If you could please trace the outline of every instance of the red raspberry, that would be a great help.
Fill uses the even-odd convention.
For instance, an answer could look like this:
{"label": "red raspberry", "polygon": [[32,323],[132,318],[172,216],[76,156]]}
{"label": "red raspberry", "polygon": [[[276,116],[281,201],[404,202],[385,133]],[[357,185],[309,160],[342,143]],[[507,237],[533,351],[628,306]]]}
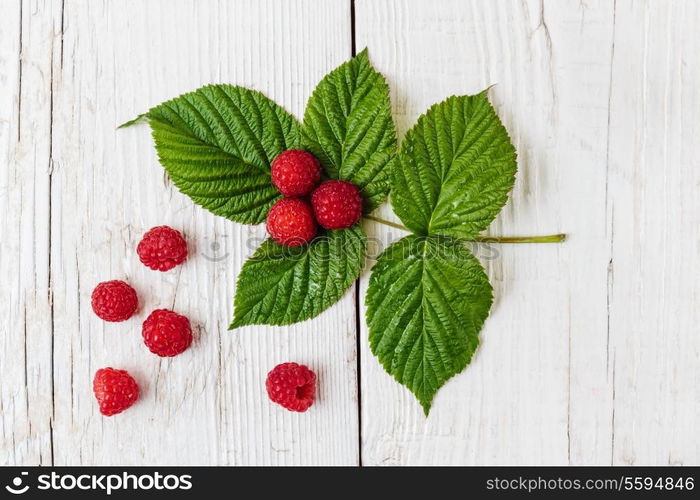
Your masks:
{"label": "red raspberry", "polygon": [[280,153],[274,160],[271,165],[271,171],[272,181],[277,188],[284,196],[288,197],[303,196],[309,194],[319,181],[321,176],[321,168],[317,159],[311,154],[302,150],[292,149]]}
{"label": "red raspberry", "polygon": [[138,299],[136,291],[129,285],[122,281],[115,280],[99,283],[92,292],[91,301],[92,308],[96,315],[105,321],[114,322],[119,322],[129,319],[137,309],[138,305]]}
{"label": "red raspberry", "polygon": [[99,405],[100,412],[106,416],[110,416],[120,413],[130,407],[137,401],[139,394],[139,389],[137,384],[133,377],[129,375],[127,371],[109,367],[98,370],[95,375],[93,383],[93,390]]}
{"label": "red raspberry", "polygon": [[322,183],[313,193],[311,197],[314,213],[319,224],[326,229],[344,229],[352,226],[360,219],[362,211],[362,199],[358,188],[350,182],[338,180],[330,180]]}
{"label": "red raspberry", "polygon": [[283,198],[276,202],[271,208],[268,214],[267,221],[267,230],[274,240],[282,245],[296,247],[301,246],[313,239],[317,231],[317,225],[313,215],[311,207],[307,201],[299,198]]}
{"label": "red raspberry", "polygon": [[183,352],[191,345],[193,338],[190,323],[187,317],[178,314],[172,311],[164,309],[157,309],[152,312],[144,322],[142,328],[142,333],[145,344],[151,352],[162,357],[170,357],[175,356]]}
{"label": "red raspberry", "polygon": [[268,373],[266,381],[266,387],[269,398],[274,402],[279,404],[290,411],[304,412],[313,404],[316,384],[316,374],[306,366],[291,362],[278,365]]}
{"label": "red raspberry", "polygon": [[180,232],[167,226],[157,226],[145,233],[137,248],[137,252],[142,263],[153,270],[167,271],[184,262],[188,254],[186,242]]}

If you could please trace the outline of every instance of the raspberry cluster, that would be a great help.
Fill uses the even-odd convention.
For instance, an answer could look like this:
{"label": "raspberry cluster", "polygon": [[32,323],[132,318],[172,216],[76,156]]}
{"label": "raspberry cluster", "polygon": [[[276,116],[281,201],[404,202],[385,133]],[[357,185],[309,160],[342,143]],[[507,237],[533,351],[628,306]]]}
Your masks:
{"label": "raspberry cluster", "polygon": [[[157,309],[150,314],[143,324],[142,333],[144,343],[151,352],[162,357],[172,357],[184,352],[191,344],[193,339],[190,323],[186,317],[165,309]],[[187,256],[187,243],[180,232],[167,226],[157,226],[146,232],[137,247],[137,253],[141,262],[152,270],[167,271],[184,262]],[[103,415],[110,416],[120,413],[134,404],[138,398],[139,392],[138,384],[128,372],[109,367],[97,370],[93,382],[93,391]],[[111,322],[125,321],[132,317],[138,308],[138,296],[135,289],[124,281],[114,280],[98,284],[92,292],[91,301],[92,309],[99,318]]]}
{"label": "raspberry cluster", "polygon": [[[267,229],[273,239],[282,245],[301,246],[311,241],[318,233],[318,225],[328,230],[345,229],[357,223],[362,213],[362,199],[358,188],[350,182],[339,180],[321,181],[321,167],[319,161],[311,154],[305,151],[294,149],[281,152],[271,164],[271,180],[283,197],[272,206],[267,216]],[[275,367],[267,376],[266,387],[269,398],[290,411],[305,412],[314,402],[316,375],[308,367],[294,363],[284,363]],[[155,309],[142,324],[142,341],[152,353],[162,357],[177,356],[189,348],[193,340],[192,329],[188,318],[167,309]],[[136,250],[140,261],[150,269],[166,272],[183,263],[188,255],[187,243],[180,232],[168,226],[157,226],[145,233]],[[140,395],[137,381],[128,372],[109,367],[97,370],[93,383],[93,390],[101,413],[106,416],[116,415],[133,405]],[[90,299],[95,315],[106,321],[117,322],[126,321],[136,313],[139,301],[136,290],[125,281],[113,280],[97,284]]]}
{"label": "raspberry cluster", "polygon": [[[144,344],[153,353],[161,357],[173,357],[182,353],[191,346],[193,339],[191,324],[187,317],[166,309],[153,310],[142,324],[142,336]],[[270,399],[291,411],[304,412],[313,404],[317,377],[308,367],[294,363],[284,363],[275,367],[267,376],[266,387]],[[121,413],[133,405],[139,398],[139,387],[135,379],[127,371],[108,367],[97,370],[93,380],[93,391],[101,413],[107,417]],[[137,248],[140,261],[149,268],[165,272],[184,262],[187,256],[187,245],[181,233],[167,226],[158,226],[146,232]],[[109,322],[120,322],[128,320],[137,312],[139,300],[136,290],[126,282],[119,280],[98,283],[92,293],[91,302],[93,310],[98,317]],[[270,212],[268,221],[282,232],[276,234],[281,238],[287,238],[289,234],[302,235],[304,242],[312,240],[316,232],[316,222],[309,203],[299,198],[290,197],[281,199]],[[301,175],[292,167],[299,158],[312,166],[316,159],[304,152],[299,152],[283,162],[283,173],[278,173],[277,178],[286,192],[298,192],[300,186],[310,190],[320,179],[320,167],[316,176]],[[313,234],[308,230],[313,226]]]}
{"label": "raspberry cluster", "polygon": [[269,211],[267,221],[267,229],[272,238],[281,245],[296,247],[310,242],[317,235],[318,225],[330,230],[345,229],[357,223],[362,213],[362,200],[358,187],[349,182],[340,180],[330,180],[319,183],[321,179],[321,165],[314,156],[306,151],[292,149],[280,153],[273,161],[271,167],[272,182],[284,197],[276,202]]}

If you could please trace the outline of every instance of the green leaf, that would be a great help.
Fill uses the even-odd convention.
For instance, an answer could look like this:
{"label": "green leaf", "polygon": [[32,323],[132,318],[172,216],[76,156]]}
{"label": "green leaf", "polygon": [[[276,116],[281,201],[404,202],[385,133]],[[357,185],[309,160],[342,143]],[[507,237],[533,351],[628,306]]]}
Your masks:
{"label": "green leaf", "polygon": [[287,325],[314,317],[340,299],[346,290],[359,275],[364,263],[366,244],[366,235],[358,224],[345,230],[329,231],[317,237],[311,244],[301,247],[289,247],[280,245],[270,239],[266,240],[249,260],[244,265],[238,279],[234,304],[235,312],[230,329],[250,324]]}
{"label": "green leaf", "polygon": [[196,203],[216,214],[241,223],[257,224],[264,221],[270,207],[280,196],[270,179],[270,163],[281,151],[300,146],[300,126],[293,116],[259,92],[228,85],[210,85],[180,96],[153,108],[145,115],[151,126],[157,152],[161,163],[176,186]]}
{"label": "green leaf", "polygon": [[479,341],[478,334],[488,314],[492,301],[492,288],[480,263],[462,244],[449,238],[424,237],[411,235],[390,246],[380,255],[372,273],[366,297],[367,318],[370,334],[370,347],[388,373],[414,393],[427,415],[434,395],[447,380],[464,369],[470,361]]}
{"label": "green leaf", "polygon": [[314,154],[319,160],[330,178],[350,181],[360,187],[364,198],[364,208],[367,213],[383,202],[389,190],[389,178],[396,148],[396,134],[392,118],[388,86],[383,76],[372,67],[366,49],[354,58],[338,67],[323,78],[313,93],[306,108],[302,131],[304,148]]}
{"label": "green leaf", "polygon": [[395,213],[412,232],[423,235],[443,235],[458,238],[471,238],[486,228],[504,205],[513,186],[517,169],[515,148],[484,92],[473,96],[454,96],[430,108],[407,133],[393,170],[391,200]]}

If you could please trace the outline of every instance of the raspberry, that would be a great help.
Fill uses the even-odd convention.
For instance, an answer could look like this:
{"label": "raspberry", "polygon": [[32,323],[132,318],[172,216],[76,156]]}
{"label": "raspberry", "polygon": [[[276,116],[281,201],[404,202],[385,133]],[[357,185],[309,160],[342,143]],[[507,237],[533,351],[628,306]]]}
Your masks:
{"label": "raspberry", "polygon": [[321,168],[317,159],[311,154],[305,151],[294,149],[290,149],[279,154],[272,163],[271,168],[272,181],[277,188],[284,196],[288,197],[303,196],[309,194],[319,181],[321,176]]}
{"label": "raspberry", "polygon": [[187,256],[187,244],[180,232],[167,226],[157,226],[145,233],[137,248],[137,252],[142,263],[153,270],[167,271],[184,262]]}
{"label": "raspberry", "polygon": [[290,411],[305,412],[313,403],[316,384],[316,374],[306,366],[291,362],[278,365],[268,373],[266,381],[266,387],[269,398],[274,402],[279,404]]}
{"label": "raspberry", "polygon": [[310,206],[307,201],[299,198],[283,198],[276,202],[269,211],[267,219],[267,230],[274,240],[282,245],[296,247],[301,246],[313,239],[317,231],[317,225]]}
{"label": "raspberry", "polygon": [[91,301],[92,308],[96,315],[105,321],[114,322],[119,322],[129,319],[137,309],[138,305],[138,299],[136,291],[129,285],[122,281],[115,280],[99,283],[92,292]]}
{"label": "raspberry", "polygon": [[350,182],[338,180],[330,180],[322,183],[312,194],[311,200],[316,219],[321,226],[327,229],[344,229],[352,226],[360,219],[362,211],[362,199],[358,188]]}
{"label": "raspberry", "polygon": [[189,320],[184,316],[178,314],[172,311],[164,309],[157,309],[152,312],[144,322],[142,328],[142,333],[145,344],[151,352],[162,357],[170,357],[175,356],[183,352],[191,345],[193,337]]}
{"label": "raspberry", "polygon": [[127,371],[109,367],[98,370],[95,375],[93,383],[93,390],[99,405],[100,412],[106,416],[110,416],[120,413],[130,407],[137,401],[139,394],[139,389],[137,384],[133,377],[129,375]]}

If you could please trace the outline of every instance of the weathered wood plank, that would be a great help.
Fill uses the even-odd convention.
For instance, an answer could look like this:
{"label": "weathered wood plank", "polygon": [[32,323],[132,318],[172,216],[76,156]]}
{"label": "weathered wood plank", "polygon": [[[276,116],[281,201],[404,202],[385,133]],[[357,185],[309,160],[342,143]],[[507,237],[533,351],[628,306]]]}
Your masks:
{"label": "weathered wood plank", "polygon": [[[495,287],[495,304],[481,336],[483,342],[471,366],[447,384],[436,396],[430,417],[426,419],[412,395],[386,375],[368,349],[366,328],[362,328],[363,463],[373,464],[499,464],[606,463],[611,459],[612,383],[607,362],[607,270],[610,249],[606,215],[606,146],[613,15],[612,2],[492,2],[470,1],[415,2],[357,1],[358,47],[368,46],[374,63],[389,77],[399,128],[404,132],[428,106],[453,94],[473,94],[495,83],[490,95],[519,152],[519,173],[512,199],[490,229],[491,234],[548,234],[563,231],[571,234],[566,245],[481,246],[476,249]],[[400,235],[377,227],[373,231],[383,246]]]}
{"label": "weathered wood plank", "polygon": [[0,375],[0,464],[35,464],[50,465],[53,460],[52,436],[53,396],[53,315],[49,250],[51,238],[50,223],[52,152],[52,80],[57,52],[56,37],[60,30],[60,14],[50,2],[26,2],[3,2],[0,6],[0,16],[3,20],[0,30],[0,235],[0,274],[4,283],[0,287]]}
{"label": "weathered wood plank", "polygon": [[700,20],[700,4],[692,1],[668,2],[647,2],[617,1],[614,60],[611,81],[609,151],[609,205],[612,239],[610,270],[610,324],[611,362],[614,372],[614,435],[613,462],[623,464],[698,464],[700,460],[700,441],[697,429],[700,424],[700,304],[700,196],[700,158],[700,41],[697,30]]}
{"label": "weathered wood plank", "polygon": [[[56,399],[55,454],[57,464],[153,463],[196,464],[355,464],[358,456],[356,390],[354,297],[350,294],[318,319],[288,328],[251,327],[228,333],[235,279],[244,260],[260,242],[265,230],[237,225],[207,213],[173,188],[158,165],[147,126],[117,131],[116,126],[168,98],[212,82],[227,82],[259,89],[300,117],[311,91],[323,74],[348,57],[350,50],[350,21],[345,1],[265,1],[208,2],[184,1],[134,2],[67,2],[64,16],[63,59],[54,116],[53,233],[52,258],[55,304],[55,345]],[[268,370],[284,360],[308,363],[320,376],[318,404],[306,415],[290,413],[268,401],[263,384]],[[161,360],[147,351],[140,338],[140,324],[152,309],[166,306],[189,316],[197,327],[198,337],[194,347],[176,358]],[[108,419],[99,415],[89,387],[95,369],[109,365],[130,369],[143,387],[142,401],[127,413]],[[151,271],[140,264],[134,250],[144,231],[162,223],[184,230],[191,244],[191,257],[184,266],[166,274]],[[139,292],[143,302],[136,318],[121,324],[106,324],[93,315],[88,301],[95,283],[109,279],[128,279]]]}

